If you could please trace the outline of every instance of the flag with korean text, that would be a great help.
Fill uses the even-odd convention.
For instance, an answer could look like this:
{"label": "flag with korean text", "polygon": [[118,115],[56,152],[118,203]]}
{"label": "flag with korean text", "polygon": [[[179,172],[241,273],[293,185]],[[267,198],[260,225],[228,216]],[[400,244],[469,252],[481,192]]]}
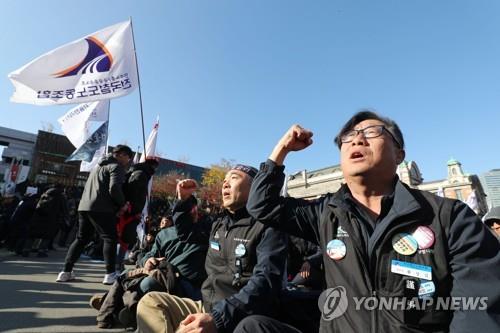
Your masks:
{"label": "flag with korean text", "polygon": [[78,148],[85,143],[85,142],[96,129],[109,119],[109,100],[99,101],[88,103],[84,103],[77,106],[68,111],[67,113],[58,119],[63,132],[73,145]]}
{"label": "flag with korean text", "polygon": [[119,97],[131,93],[138,85],[134,46],[131,21],[127,21],[110,26],[48,52],[7,75],[16,89],[11,97],[11,102],[40,105],[75,104]]}

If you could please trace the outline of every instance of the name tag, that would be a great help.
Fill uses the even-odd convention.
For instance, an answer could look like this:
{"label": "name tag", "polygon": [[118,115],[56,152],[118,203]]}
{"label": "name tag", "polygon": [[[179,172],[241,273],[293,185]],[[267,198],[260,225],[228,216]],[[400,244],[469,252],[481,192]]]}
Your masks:
{"label": "name tag", "polygon": [[214,241],[210,241],[210,247],[215,250],[218,251],[220,251],[220,246],[218,242]]}
{"label": "name tag", "polygon": [[391,265],[391,272],[394,273],[418,278],[428,280],[432,280],[432,268],[429,266],[417,264],[414,263],[395,260],[392,260]]}

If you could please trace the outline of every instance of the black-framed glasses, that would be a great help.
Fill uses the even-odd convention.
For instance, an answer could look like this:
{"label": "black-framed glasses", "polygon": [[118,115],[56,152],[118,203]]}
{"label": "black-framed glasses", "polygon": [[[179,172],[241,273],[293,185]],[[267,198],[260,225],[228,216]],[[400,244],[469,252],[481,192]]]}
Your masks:
{"label": "black-framed glasses", "polygon": [[347,143],[351,142],[360,134],[362,134],[364,138],[369,139],[378,137],[382,135],[385,130],[389,134],[399,147],[401,147],[400,143],[390,131],[386,129],[384,125],[373,125],[357,130],[353,129],[345,133],[340,136],[340,141],[343,143]]}

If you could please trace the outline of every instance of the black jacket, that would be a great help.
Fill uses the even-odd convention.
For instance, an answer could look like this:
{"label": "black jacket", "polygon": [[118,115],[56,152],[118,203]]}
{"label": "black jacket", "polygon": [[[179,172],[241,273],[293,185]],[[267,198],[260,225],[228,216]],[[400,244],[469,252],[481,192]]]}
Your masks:
{"label": "black jacket", "polygon": [[112,213],[116,212],[126,203],[122,188],[125,178],[125,168],[118,164],[117,160],[110,154],[102,158],[97,167],[92,170],[85,185],[79,205],[78,211],[87,211]]}
{"label": "black jacket", "polygon": [[68,212],[65,198],[61,189],[56,187],[52,187],[45,191],[41,196],[36,206],[30,225],[30,237],[48,239],[54,237],[59,227],[68,217]]}
{"label": "black jacket", "polygon": [[132,166],[129,170],[126,175],[126,181],[124,185],[123,191],[126,199],[131,205],[131,214],[134,215],[142,212],[145,205],[146,199],[148,192],[148,185],[151,178],[155,171],[153,167],[145,163],[139,163]]}
{"label": "black jacket", "polygon": [[[196,199],[192,197],[175,205],[173,218],[174,224],[178,230],[179,237],[192,240],[207,240],[208,235],[209,246],[205,264],[206,271],[208,276],[202,286],[202,294],[205,311],[209,312],[213,317],[219,332],[232,332],[238,323],[246,316],[253,314],[271,315],[275,312],[279,294],[284,280],[284,273],[286,253],[286,239],[283,234],[265,226],[249,216],[244,208],[232,215],[227,212],[213,221],[199,221],[193,225],[193,217],[191,212],[196,204]],[[242,257],[237,258],[237,251]]]}
{"label": "black jacket", "polygon": [[[345,185],[335,194],[329,194],[316,201],[308,201],[291,198],[281,198],[279,194],[284,180],[283,167],[277,167],[273,162],[268,160],[254,179],[247,208],[250,214],[264,223],[320,244],[323,254],[327,288],[344,287],[348,305],[344,314],[328,322],[322,317],[321,332],[472,332],[479,328],[484,332],[500,332],[500,244],[485,228],[477,216],[462,202],[438,197],[429,193],[411,189],[396,181],[392,203],[371,234],[367,231],[366,222],[349,200],[350,192]],[[431,306],[419,311],[418,307],[388,310],[384,307],[369,311],[374,302],[387,298],[412,299],[417,295],[422,280],[390,272],[394,260],[428,266],[432,271],[432,281],[435,285],[435,293],[431,296],[434,301],[439,297],[488,297],[487,311],[447,311]],[[434,246],[426,250],[420,250],[411,255],[402,255],[394,250],[391,241],[392,237],[399,233],[411,233],[419,226],[428,226],[435,234]],[[327,244],[334,239],[340,239],[345,245],[346,251],[344,259],[332,260],[326,253]],[[372,298],[373,302],[357,309],[354,297],[359,301],[363,297]]]}

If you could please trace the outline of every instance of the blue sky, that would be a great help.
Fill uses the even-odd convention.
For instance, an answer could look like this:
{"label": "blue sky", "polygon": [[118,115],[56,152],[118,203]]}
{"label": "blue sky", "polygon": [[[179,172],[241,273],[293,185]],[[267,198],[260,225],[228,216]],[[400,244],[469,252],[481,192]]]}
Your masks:
{"label": "blue sky", "polygon": [[[315,143],[308,150],[290,155],[286,163],[288,173],[304,169],[311,170],[338,164],[340,155],[331,140],[345,121],[359,109],[369,107],[397,121],[405,134],[407,159],[416,161],[426,181],[446,178],[446,161],[451,157],[461,161],[466,172],[478,174],[500,166],[498,131],[500,120],[500,3],[493,1],[434,1],[426,0],[332,1],[246,1],[240,0],[194,1],[190,0],[162,1],[40,1],[3,1],[0,16],[0,39],[3,45],[0,66],[0,125],[34,133],[50,122],[60,134],[57,119],[73,106],[46,107],[10,103],[9,98],[13,90],[7,75],[43,53],[132,16],[138,57],[147,135],[157,114],[161,116],[158,149],[164,158],[188,158],[189,163],[206,166],[226,158],[256,166],[268,156],[274,145],[291,124],[298,123],[314,131]],[[138,91],[111,102],[110,144],[126,143],[135,149],[142,141]]]}

